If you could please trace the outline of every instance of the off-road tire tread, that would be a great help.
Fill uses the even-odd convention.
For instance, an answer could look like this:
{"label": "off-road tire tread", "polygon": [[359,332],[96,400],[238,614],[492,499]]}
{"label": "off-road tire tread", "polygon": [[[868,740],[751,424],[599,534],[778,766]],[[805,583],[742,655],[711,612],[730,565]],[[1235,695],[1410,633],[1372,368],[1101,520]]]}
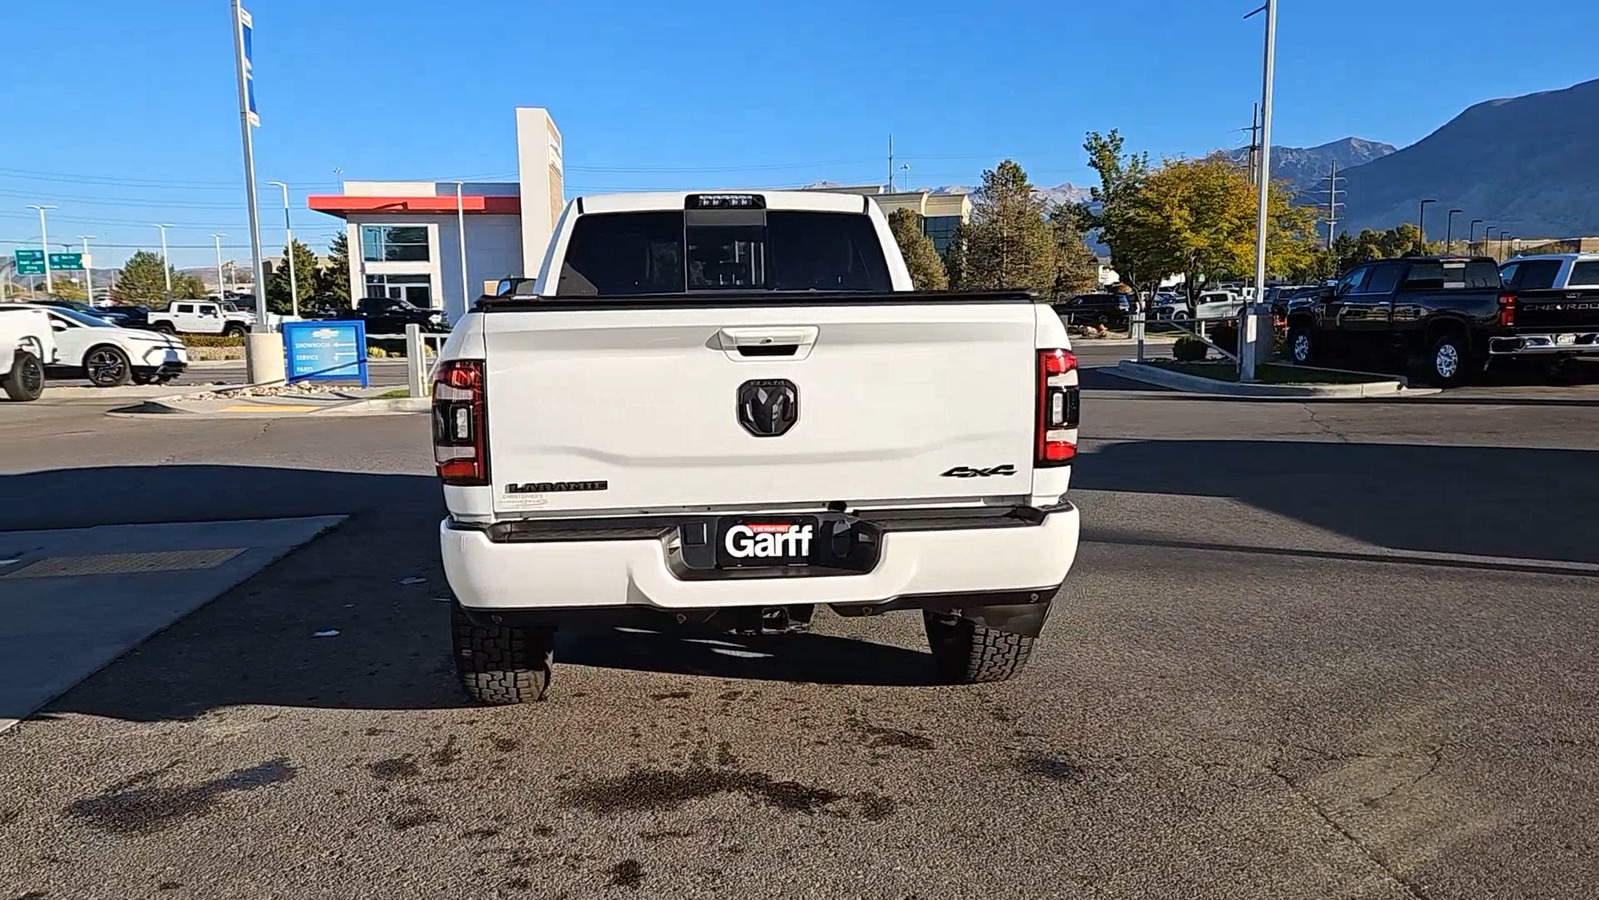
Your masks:
{"label": "off-road tire tread", "polygon": [[455,663],[463,687],[472,700],[488,705],[508,705],[535,702],[543,699],[550,683],[551,674],[553,629],[535,629],[501,626],[482,627],[471,622],[458,604],[452,604],[451,622]]}
{"label": "off-road tire tread", "polygon": [[1028,661],[1036,639],[1032,637],[985,627],[963,618],[951,624],[933,613],[924,613],[924,621],[936,667],[945,682],[960,684],[994,683],[1009,680],[1018,674]]}
{"label": "off-road tire tread", "polygon": [[16,350],[11,369],[6,375],[0,378],[0,387],[12,401],[27,402],[39,399],[39,395],[30,394],[22,382],[22,369],[28,365],[38,365],[42,368],[42,363],[36,355],[26,350]]}

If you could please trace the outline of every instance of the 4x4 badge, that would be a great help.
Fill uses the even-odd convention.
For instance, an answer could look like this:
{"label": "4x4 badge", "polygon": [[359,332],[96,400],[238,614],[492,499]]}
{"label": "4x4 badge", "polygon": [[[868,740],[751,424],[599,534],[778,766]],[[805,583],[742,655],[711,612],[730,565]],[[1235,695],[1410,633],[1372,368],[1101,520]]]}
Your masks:
{"label": "4x4 badge", "polygon": [[1006,464],[987,468],[975,468],[963,466],[954,467],[942,473],[940,477],[967,478],[1001,476],[1012,476],[1017,474],[1014,465]]}

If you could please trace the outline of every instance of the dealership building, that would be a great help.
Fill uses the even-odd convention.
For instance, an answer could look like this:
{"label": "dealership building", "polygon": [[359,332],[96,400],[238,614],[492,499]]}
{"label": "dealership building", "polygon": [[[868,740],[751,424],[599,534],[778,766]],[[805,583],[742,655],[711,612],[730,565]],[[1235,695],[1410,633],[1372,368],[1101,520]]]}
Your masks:
{"label": "dealership building", "polygon": [[[376,296],[403,298],[418,306],[442,309],[451,321],[457,321],[477,298],[502,278],[537,274],[564,203],[561,135],[546,109],[522,106],[515,110],[518,175],[516,182],[344,181],[342,194],[309,196],[308,208],[344,219],[349,250],[352,299]],[[870,195],[886,214],[907,207],[923,216],[924,230],[941,253],[948,245],[958,225],[970,216],[971,202],[965,193],[889,192],[877,185],[820,185],[811,189]]]}

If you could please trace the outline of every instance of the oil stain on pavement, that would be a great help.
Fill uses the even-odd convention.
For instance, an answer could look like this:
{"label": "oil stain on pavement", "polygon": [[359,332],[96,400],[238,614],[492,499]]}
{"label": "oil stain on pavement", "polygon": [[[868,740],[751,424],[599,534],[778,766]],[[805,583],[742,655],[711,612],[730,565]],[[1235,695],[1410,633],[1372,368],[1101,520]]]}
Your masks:
{"label": "oil stain on pavement", "polygon": [[146,773],[113,786],[100,795],[80,800],[67,809],[67,814],[104,830],[125,833],[136,833],[158,831],[212,812],[222,797],[231,793],[246,792],[292,780],[298,773],[286,758],[281,757],[191,786],[161,787],[143,786],[155,777],[153,773]]}
{"label": "oil stain on pavement", "polygon": [[874,794],[844,795],[827,788],[776,779],[765,773],[731,769],[713,769],[700,764],[682,770],[638,769],[621,776],[595,779],[565,792],[564,801],[568,807],[603,815],[630,812],[677,810],[689,802],[722,794],[739,794],[782,811],[812,814],[833,807],[844,801],[853,801],[862,817],[876,821],[891,815],[898,807],[894,800]]}

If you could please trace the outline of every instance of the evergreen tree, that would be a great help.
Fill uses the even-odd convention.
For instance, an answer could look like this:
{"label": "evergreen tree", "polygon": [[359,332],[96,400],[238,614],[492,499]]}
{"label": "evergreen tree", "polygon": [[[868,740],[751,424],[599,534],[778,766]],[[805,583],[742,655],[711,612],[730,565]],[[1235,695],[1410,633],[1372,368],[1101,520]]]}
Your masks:
{"label": "evergreen tree", "polygon": [[888,218],[891,229],[917,290],[946,290],[949,286],[949,278],[932,242],[924,233],[923,217],[911,209],[903,208],[894,211]]}
{"label": "evergreen tree", "polygon": [[1075,207],[1060,205],[1050,212],[1049,220],[1056,247],[1056,276],[1052,291],[1057,295],[1071,296],[1096,290],[1099,286],[1099,270],[1098,259],[1085,243],[1079,227],[1080,218]]}
{"label": "evergreen tree", "polygon": [[953,289],[964,289],[968,287],[967,280],[969,268],[966,262],[967,254],[967,241],[969,230],[967,223],[961,222],[957,226],[953,235],[943,254],[943,262],[949,286]]}
{"label": "evergreen tree", "polygon": [[1045,292],[1053,290],[1056,281],[1058,252],[1054,231],[1044,217],[1044,201],[1037,196],[1023,169],[1014,161],[1004,160],[994,169],[983,172],[983,186],[976,191],[965,246],[967,271],[963,275],[964,286],[973,289],[1027,289]]}
{"label": "evergreen tree", "polygon": [[340,232],[330,242],[327,258],[327,264],[319,270],[316,285],[316,294],[339,310],[351,307],[350,288],[350,267],[348,242],[346,233]]}
{"label": "evergreen tree", "polygon": [[[160,304],[166,300],[166,276],[167,270],[158,254],[142,250],[134,253],[124,265],[112,289],[113,298],[122,303],[147,304]],[[174,271],[173,276],[173,288],[179,287],[179,279]]]}
{"label": "evergreen tree", "polygon": [[267,304],[270,312],[281,315],[289,314],[293,309],[291,289],[289,258],[293,253],[295,283],[302,304],[313,296],[317,283],[319,265],[315,254],[303,243],[296,239],[284,248],[282,262],[275,266],[267,288]]}

